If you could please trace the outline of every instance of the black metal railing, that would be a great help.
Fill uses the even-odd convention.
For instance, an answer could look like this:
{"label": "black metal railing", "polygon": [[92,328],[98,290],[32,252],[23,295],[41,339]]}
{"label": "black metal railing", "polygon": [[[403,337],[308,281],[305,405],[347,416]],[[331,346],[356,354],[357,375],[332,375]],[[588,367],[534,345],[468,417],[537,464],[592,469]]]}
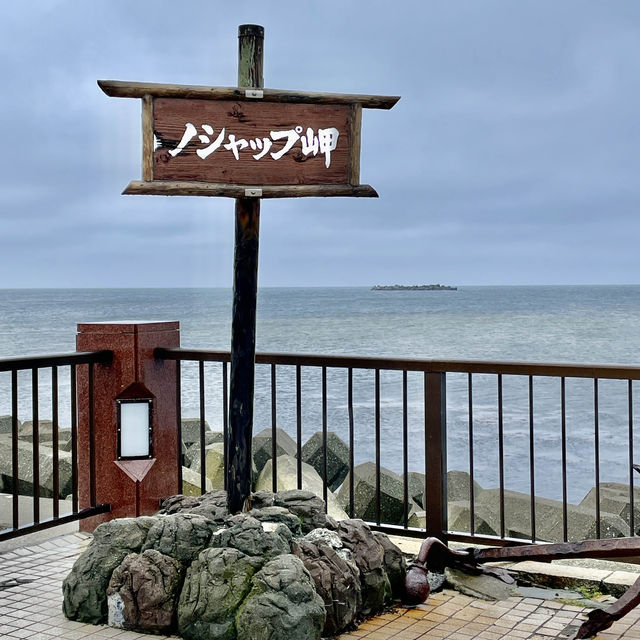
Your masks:
{"label": "black metal railing", "polygon": [[[454,540],[494,544],[541,540],[566,541],[575,536],[570,526],[576,513],[582,517],[592,512],[593,537],[636,534],[636,524],[633,461],[635,443],[633,382],[640,379],[640,368],[634,366],[427,360],[260,353],[256,355],[256,405],[254,425],[270,414],[272,474],[272,490],[278,490],[277,428],[282,427],[295,438],[297,487],[303,488],[303,431],[311,425],[322,435],[322,458],[319,474],[323,480],[322,496],[327,501],[327,436],[339,421],[348,449],[348,474],[340,491],[345,512],[352,517],[358,514],[357,459],[369,456],[374,466],[373,509],[365,519],[382,531],[417,536],[433,535]],[[219,414],[226,456],[227,428],[227,369],[230,361],[229,352],[180,349],[157,349],[155,356],[185,364],[178,376],[178,414],[197,409],[200,421],[200,489],[204,492],[206,484],[205,418]],[[602,490],[606,478],[614,479],[627,495],[626,530],[621,532],[621,518],[610,516],[614,526],[602,531]],[[447,470],[463,466],[468,477],[464,507],[469,523],[452,530],[446,518],[452,505],[453,488],[447,489]],[[402,509],[399,521],[392,522],[384,515],[386,472],[383,465],[394,466],[400,476]],[[423,472],[422,504],[414,504],[410,475],[418,469]],[[570,504],[570,495],[588,488],[596,493],[591,507]],[[607,381],[623,381],[624,389],[607,390],[605,410],[600,387]],[[487,513],[486,496],[492,496],[493,528],[489,533],[482,513]],[[205,397],[210,362],[221,366]],[[496,483],[495,490],[476,489],[476,480],[484,478]],[[560,521],[554,533],[549,533],[550,508]],[[197,367],[197,373],[185,373],[188,362]],[[558,477],[558,488],[551,485],[551,477]],[[320,372],[312,382],[308,372]],[[568,422],[579,422],[578,427],[569,429]],[[582,422],[590,414],[591,427]],[[521,511],[513,513],[513,500]],[[557,492],[557,499],[544,495]]]}
{"label": "black metal railing", "polygon": [[[10,433],[3,434],[5,453],[10,449],[10,470],[5,466],[0,474],[3,494],[10,494],[10,507],[0,514],[0,521],[6,526],[0,530],[1,541],[86,518],[109,510],[109,505],[97,505],[95,498],[95,473],[91,474],[90,503],[89,507],[79,508],[78,493],[78,437],[76,377],[78,367],[87,366],[91,389],[95,364],[110,364],[113,355],[110,350],[91,353],[79,352],[29,357],[0,359],[0,392],[9,398]],[[60,409],[62,403],[69,415],[69,435],[70,455],[65,470],[63,487],[61,483],[60,444]],[[44,395],[49,410],[50,446],[44,451],[42,441],[42,428],[44,415],[41,411]],[[42,487],[41,469],[44,457],[50,457],[51,462],[48,466],[50,486]],[[31,420],[30,433],[20,433],[20,415],[25,415],[25,409]],[[90,434],[89,441],[89,463],[95,468],[94,442]],[[21,501],[31,501],[30,518],[21,507]],[[89,434],[93,433],[93,413],[89,411]],[[41,502],[46,499],[47,503],[47,515],[41,512]],[[42,382],[41,377],[48,377],[48,384]],[[64,500],[70,497],[70,504]],[[61,501],[65,508],[61,510]]]}

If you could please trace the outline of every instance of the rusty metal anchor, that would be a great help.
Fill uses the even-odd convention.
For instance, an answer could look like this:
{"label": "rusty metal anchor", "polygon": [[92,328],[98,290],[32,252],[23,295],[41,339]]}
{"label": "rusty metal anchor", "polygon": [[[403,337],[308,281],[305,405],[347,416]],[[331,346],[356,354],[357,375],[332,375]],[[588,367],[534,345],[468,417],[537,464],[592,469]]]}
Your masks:
{"label": "rusty metal anchor", "polygon": [[[553,544],[548,543],[506,547],[496,547],[481,549],[472,548],[458,551],[451,550],[437,538],[427,538],[422,544],[417,558],[407,571],[405,582],[405,604],[415,605],[425,601],[430,591],[427,575],[428,570],[442,571],[446,566],[455,567],[468,572],[492,574],[507,582],[513,582],[513,578],[505,570],[495,567],[484,567],[482,563],[509,560],[533,560],[547,562],[560,559],[577,558],[599,558],[640,564],[640,538],[628,537]],[[588,618],[580,627],[574,636],[576,640],[590,637],[607,628],[634,608],[640,603],[640,577],[616,602],[605,609],[595,609],[588,614]]]}

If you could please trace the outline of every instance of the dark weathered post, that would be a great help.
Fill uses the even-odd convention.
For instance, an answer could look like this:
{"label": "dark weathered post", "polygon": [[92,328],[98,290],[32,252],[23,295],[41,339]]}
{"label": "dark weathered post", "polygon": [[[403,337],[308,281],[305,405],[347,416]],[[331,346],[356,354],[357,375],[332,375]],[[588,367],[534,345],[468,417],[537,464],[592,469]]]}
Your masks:
{"label": "dark weathered post", "polygon": [[[228,439],[227,484],[227,504],[230,512],[235,513],[247,507],[251,486],[251,455],[253,415],[256,309],[259,237],[260,199],[247,197],[235,199],[235,244],[230,386],[230,426]],[[264,28],[257,25],[240,25],[239,31],[238,86],[246,88],[263,88],[263,52]]]}

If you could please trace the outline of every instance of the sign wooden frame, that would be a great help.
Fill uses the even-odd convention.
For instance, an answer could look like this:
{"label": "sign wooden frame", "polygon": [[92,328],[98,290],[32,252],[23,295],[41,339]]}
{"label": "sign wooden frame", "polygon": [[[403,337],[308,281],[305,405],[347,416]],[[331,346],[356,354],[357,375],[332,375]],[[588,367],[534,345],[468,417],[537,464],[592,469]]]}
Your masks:
{"label": "sign wooden frame", "polygon": [[[142,180],[130,182],[123,194],[148,195],[184,195],[240,198],[247,197],[273,198],[319,196],[379,197],[371,185],[359,184],[362,108],[390,109],[399,101],[399,96],[324,93],[236,87],[216,87],[101,80],[98,84],[105,94],[112,97],[140,98],[142,102]],[[280,103],[288,105],[317,105],[301,109],[318,114],[339,104],[334,110],[346,115],[345,139],[349,149],[343,152],[343,172],[326,181],[316,176],[307,184],[307,176],[292,174],[297,184],[275,184],[266,177],[263,184],[184,179],[167,179],[154,177],[154,163],[158,162],[158,152],[155,148],[157,140],[154,129],[158,124],[154,119],[154,105],[157,98],[163,101],[157,104],[166,105],[168,100],[182,100],[181,107],[206,109],[207,105],[198,101],[230,101],[239,107],[255,113],[260,112],[259,103]],[[290,159],[288,166],[296,169],[294,161]]]}

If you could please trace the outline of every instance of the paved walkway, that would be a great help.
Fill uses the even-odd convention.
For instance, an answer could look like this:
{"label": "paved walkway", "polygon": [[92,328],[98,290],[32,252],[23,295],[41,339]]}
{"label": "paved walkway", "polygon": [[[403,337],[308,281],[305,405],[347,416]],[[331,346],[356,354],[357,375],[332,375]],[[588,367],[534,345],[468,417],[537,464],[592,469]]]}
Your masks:
{"label": "paved walkway", "polygon": [[[383,640],[390,638],[397,640],[437,639],[466,640],[548,640],[552,638],[564,638],[581,623],[584,609],[547,600],[515,597],[499,603],[489,603],[463,596],[454,591],[432,594],[425,604],[413,609],[398,609],[365,622],[356,631],[340,636],[340,640],[360,639]],[[19,548],[0,554],[0,638],[24,638],[30,640],[67,640],[113,638],[120,640],[148,639],[152,636],[69,621],[63,615],[61,609],[62,598],[61,584],[77,557],[88,544],[90,536],[76,533],[64,535],[30,547]],[[601,640],[625,640],[640,639],[640,609],[632,612],[597,637]]]}

